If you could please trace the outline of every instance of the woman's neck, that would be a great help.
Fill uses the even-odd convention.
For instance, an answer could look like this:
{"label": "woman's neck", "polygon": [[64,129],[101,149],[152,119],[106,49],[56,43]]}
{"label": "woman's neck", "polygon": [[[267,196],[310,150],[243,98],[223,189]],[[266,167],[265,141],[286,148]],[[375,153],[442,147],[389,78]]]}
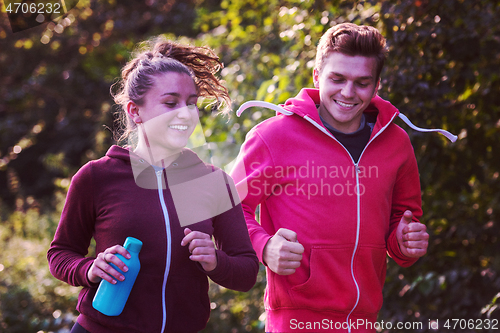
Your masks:
{"label": "woman's neck", "polygon": [[181,153],[180,149],[175,151],[161,147],[149,146],[143,140],[139,139],[137,146],[134,150],[134,153],[146,160],[149,164],[161,167],[166,167],[170,165],[174,161],[178,158]]}

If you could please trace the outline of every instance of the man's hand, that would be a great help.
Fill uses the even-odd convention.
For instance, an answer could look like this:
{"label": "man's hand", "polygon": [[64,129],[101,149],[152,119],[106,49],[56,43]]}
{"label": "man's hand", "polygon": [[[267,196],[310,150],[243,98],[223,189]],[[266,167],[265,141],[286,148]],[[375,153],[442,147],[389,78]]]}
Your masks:
{"label": "man's hand", "polygon": [[192,231],[188,228],[185,228],[184,231],[185,236],[181,242],[181,246],[185,246],[189,244],[189,251],[191,254],[189,258],[193,261],[199,262],[204,270],[208,272],[214,270],[217,266],[217,257],[214,244],[211,238],[208,234],[198,231]]}
{"label": "man's hand", "polygon": [[412,222],[413,213],[407,209],[403,216],[396,231],[396,235],[401,251],[406,257],[417,258],[424,256],[427,251],[429,235],[426,231],[426,227],[424,224],[416,222]]}
{"label": "man's hand", "polygon": [[267,243],[263,252],[263,259],[267,266],[274,272],[280,275],[288,275],[293,274],[300,265],[304,248],[297,240],[297,234],[289,229],[281,228],[276,233]]}

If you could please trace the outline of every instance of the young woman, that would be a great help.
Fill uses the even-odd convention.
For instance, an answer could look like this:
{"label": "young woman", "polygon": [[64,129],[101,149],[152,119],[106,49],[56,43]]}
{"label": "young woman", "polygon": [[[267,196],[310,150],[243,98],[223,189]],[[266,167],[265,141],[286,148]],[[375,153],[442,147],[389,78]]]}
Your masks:
{"label": "young woman", "polygon": [[[198,97],[206,97],[229,102],[228,94],[215,75],[221,65],[214,53],[208,49],[159,40],[151,47],[134,58],[123,68],[121,86],[114,99],[122,108],[125,131],[121,139],[136,135],[136,145],[123,147],[113,145],[104,157],[86,164],[73,177],[59,225],[48,253],[48,259],[51,272],[56,278],[75,286],[82,286],[76,309],[81,313],[71,332],[197,332],[206,326],[210,311],[207,276],[218,284],[231,289],[247,291],[254,285],[258,269],[258,261],[250,242],[242,210],[231,178],[220,170],[201,161],[195,153],[185,147],[199,120]],[[141,269],[123,312],[117,317],[108,317],[91,307],[100,280],[104,279],[112,283],[124,280],[124,276],[109,264],[114,263],[124,273],[128,268],[115,254],[130,255],[121,245],[129,235],[144,242],[140,253]],[[92,236],[95,240],[97,257],[87,257]]]}

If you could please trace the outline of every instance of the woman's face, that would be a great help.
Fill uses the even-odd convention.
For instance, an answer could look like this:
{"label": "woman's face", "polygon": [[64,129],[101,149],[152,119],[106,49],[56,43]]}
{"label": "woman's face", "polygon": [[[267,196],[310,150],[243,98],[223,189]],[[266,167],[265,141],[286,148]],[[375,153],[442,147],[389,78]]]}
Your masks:
{"label": "woman's face", "polygon": [[155,83],[147,93],[144,98],[144,102],[142,106],[137,106],[137,113],[131,114],[136,123],[143,123],[139,127],[145,143],[152,155],[153,161],[158,161],[176,153],[186,146],[190,137],[199,121],[199,113],[196,105],[198,97],[197,90],[193,80],[189,75],[182,73],[170,72],[154,76]]}

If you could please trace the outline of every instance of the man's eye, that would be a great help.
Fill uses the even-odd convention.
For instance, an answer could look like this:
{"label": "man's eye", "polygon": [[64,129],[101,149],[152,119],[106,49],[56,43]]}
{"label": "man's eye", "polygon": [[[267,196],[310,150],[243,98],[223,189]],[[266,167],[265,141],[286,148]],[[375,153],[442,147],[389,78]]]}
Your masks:
{"label": "man's eye", "polygon": [[176,103],[174,102],[167,102],[163,104],[167,105],[169,107],[175,107],[176,105]]}

